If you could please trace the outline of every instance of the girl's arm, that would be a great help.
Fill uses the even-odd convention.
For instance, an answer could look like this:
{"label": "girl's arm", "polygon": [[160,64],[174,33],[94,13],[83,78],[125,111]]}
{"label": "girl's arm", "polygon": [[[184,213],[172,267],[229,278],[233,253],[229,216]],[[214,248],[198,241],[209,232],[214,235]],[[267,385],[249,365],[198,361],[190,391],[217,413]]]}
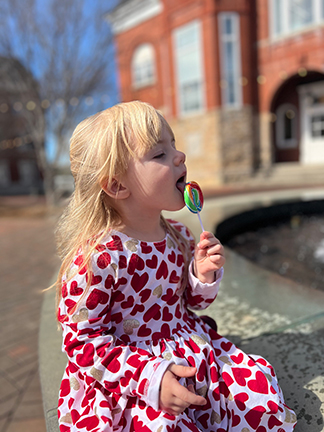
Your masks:
{"label": "girl's arm", "polygon": [[[102,270],[93,265],[94,272],[91,285],[87,292],[83,295],[86,285],[86,274],[81,274],[82,270],[64,285],[59,311],[59,315],[63,330],[63,349],[67,353],[69,360],[67,371],[73,372],[80,370],[82,376],[89,385],[97,381],[107,390],[119,394],[139,397],[154,409],[159,411],[159,386],[165,371],[170,365],[169,361],[153,355],[145,350],[137,348],[133,345],[129,345],[115,337],[112,322],[121,322],[123,315],[112,316],[111,306],[118,292],[114,287],[115,272],[111,265]],[[70,386],[68,382],[62,384],[61,389]],[[72,310],[77,304],[77,310]]]}

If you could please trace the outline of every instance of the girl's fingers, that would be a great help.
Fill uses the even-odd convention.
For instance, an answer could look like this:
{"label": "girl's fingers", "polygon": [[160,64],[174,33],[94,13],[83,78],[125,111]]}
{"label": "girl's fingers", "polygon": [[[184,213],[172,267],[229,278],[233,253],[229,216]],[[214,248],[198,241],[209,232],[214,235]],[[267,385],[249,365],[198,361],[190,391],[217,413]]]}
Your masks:
{"label": "girl's fingers", "polygon": [[188,377],[194,376],[197,370],[195,367],[185,366],[173,364],[168,367],[168,368],[173,374],[179,377],[187,378]]}
{"label": "girl's fingers", "polygon": [[199,395],[195,394],[195,392],[193,392],[189,391],[186,387],[182,386],[181,385],[182,389],[177,389],[177,398],[181,400],[178,401],[180,406],[184,406],[187,407],[191,405],[197,405],[201,406],[206,404],[207,403],[206,399]]}

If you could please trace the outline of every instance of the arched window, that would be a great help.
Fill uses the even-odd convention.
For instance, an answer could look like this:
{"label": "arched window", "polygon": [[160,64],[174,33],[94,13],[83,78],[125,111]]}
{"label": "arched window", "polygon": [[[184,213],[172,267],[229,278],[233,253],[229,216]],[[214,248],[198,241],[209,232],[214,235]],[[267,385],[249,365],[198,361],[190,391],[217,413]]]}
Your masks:
{"label": "arched window", "polygon": [[133,86],[136,88],[154,84],[155,80],[155,54],[153,46],[150,44],[146,43],[137,47],[133,55],[132,64],[132,76]]}
{"label": "arched window", "polygon": [[298,144],[297,139],[297,110],[295,106],[291,104],[283,104],[278,107],[276,114],[277,117],[276,122],[276,143],[278,148],[281,149],[295,148]]}

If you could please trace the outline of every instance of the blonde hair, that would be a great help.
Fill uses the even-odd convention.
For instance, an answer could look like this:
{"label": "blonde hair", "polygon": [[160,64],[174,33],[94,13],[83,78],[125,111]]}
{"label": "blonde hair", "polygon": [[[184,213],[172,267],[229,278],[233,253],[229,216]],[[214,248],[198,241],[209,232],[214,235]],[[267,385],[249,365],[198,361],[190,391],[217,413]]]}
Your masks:
{"label": "blonde hair", "polygon": [[[76,128],[70,140],[70,153],[71,169],[75,182],[75,190],[59,222],[56,233],[58,253],[62,263],[56,283],[57,289],[57,306],[61,296],[62,279],[71,267],[74,257],[81,249],[84,257],[83,264],[90,275],[90,263],[91,255],[107,232],[121,221],[118,213],[112,206],[107,204],[106,195],[101,186],[105,181],[108,188],[114,179],[118,178],[126,172],[130,158],[142,156],[159,141],[163,124],[168,125],[160,113],[149,104],[138,101],[122,103],[94,115],[82,121]],[[187,266],[190,252],[187,243],[180,233],[175,229],[161,216],[162,223],[181,249]]]}

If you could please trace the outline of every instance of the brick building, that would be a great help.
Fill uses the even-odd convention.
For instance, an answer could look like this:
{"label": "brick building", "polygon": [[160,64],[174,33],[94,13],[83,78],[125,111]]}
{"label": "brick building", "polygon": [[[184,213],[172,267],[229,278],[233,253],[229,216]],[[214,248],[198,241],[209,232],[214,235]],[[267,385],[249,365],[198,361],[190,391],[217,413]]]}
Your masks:
{"label": "brick building", "polygon": [[115,37],[121,97],[122,101],[144,100],[161,110],[174,130],[178,147],[186,152],[189,175],[207,189],[227,183],[252,184],[315,183],[324,182],[324,2],[320,0],[176,0],[122,0],[109,16]]}
{"label": "brick building", "polygon": [[35,89],[36,85],[33,78],[17,60],[0,57],[0,195],[15,195],[38,194],[43,193],[43,177],[38,165],[36,151],[30,131],[35,127],[33,122],[35,101],[38,101]]}

